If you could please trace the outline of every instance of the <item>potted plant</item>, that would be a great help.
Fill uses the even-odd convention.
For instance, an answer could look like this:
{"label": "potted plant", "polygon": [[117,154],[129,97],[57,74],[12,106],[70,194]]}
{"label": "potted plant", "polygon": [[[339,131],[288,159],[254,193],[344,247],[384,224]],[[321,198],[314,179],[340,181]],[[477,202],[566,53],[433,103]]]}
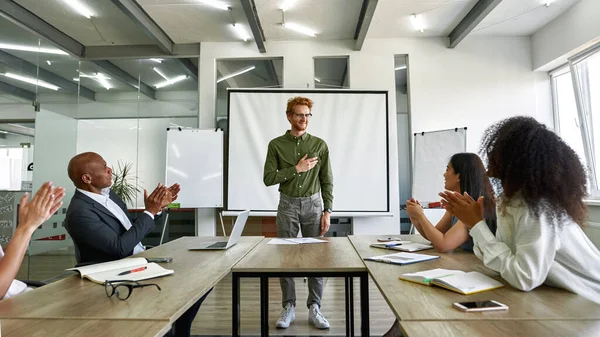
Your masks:
{"label": "potted plant", "polygon": [[[142,190],[134,183],[137,178],[132,171],[132,163],[125,163],[118,161],[117,169],[112,168],[113,183],[110,189],[115,193],[127,204],[131,205],[135,205],[137,194]],[[130,181],[134,181],[133,183]]]}

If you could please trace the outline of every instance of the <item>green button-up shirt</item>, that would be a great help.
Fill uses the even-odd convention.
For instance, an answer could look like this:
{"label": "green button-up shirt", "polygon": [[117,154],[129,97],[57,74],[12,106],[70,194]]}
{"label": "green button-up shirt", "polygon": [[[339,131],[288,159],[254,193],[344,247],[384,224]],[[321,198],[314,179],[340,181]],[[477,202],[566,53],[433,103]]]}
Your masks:
{"label": "green button-up shirt", "polygon": [[[285,195],[292,197],[308,197],[321,191],[325,209],[333,209],[333,178],[327,144],[321,139],[306,133],[299,137],[294,137],[288,129],[285,134],[272,140],[269,144],[264,169],[263,181],[266,186],[279,184],[279,191]],[[307,172],[297,173],[295,167],[299,161],[306,154],[307,158],[318,157],[318,164]]]}

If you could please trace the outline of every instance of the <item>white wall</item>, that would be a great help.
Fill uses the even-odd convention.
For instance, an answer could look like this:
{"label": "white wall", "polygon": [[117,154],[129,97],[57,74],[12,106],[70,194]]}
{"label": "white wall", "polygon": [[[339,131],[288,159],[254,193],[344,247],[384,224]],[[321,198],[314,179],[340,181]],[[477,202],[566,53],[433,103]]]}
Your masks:
{"label": "white wall", "polygon": [[593,40],[600,38],[600,22],[599,18],[600,10],[600,1],[596,0],[582,0],[567,11],[552,21],[532,35],[533,55],[533,69],[548,71],[559,66],[567,61],[567,57],[575,50],[584,47]]}
{"label": "white wall", "polygon": [[[215,83],[216,59],[284,57],[284,88],[302,88],[313,87],[313,57],[349,55],[350,88],[355,89],[367,89],[388,90],[390,94],[389,106],[390,116],[390,197],[393,217],[383,218],[354,218],[354,234],[370,234],[399,233],[399,222],[398,173],[394,63],[394,54],[408,54],[410,59],[409,79],[411,98],[411,130],[427,131],[464,126],[468,127],[467,151],[476,151],[484,129],[492,123],[506,117],[521,114],[530,115],[543,120],[552,120],[552,113],[536,88],[540,81],[531,69],[531,41],[529,37],[504,38],[500,37],[472,37],[462,42],[459,48],[448,49],[446,39],[440,38],[410,39],[368,39],[360,52],[353,51],[354,41],[318,41],[266,42],[267,54],[260,54],[253,43],[202,43],[199,67],[200,79],[200,127],[214,127],[216,87]],[[207,230],[214,232],[213,223],[204,225]]]}

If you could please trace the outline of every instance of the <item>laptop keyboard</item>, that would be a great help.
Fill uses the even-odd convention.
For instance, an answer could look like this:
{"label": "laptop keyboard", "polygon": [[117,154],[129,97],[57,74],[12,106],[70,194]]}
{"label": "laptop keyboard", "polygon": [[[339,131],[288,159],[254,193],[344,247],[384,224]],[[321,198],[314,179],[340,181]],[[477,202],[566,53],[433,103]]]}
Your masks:
{"label": "laptop keyboard", "polygon": [[210,245],[206,248],[212,249],[217,248],[225,248],[227,246],[227,242],[217,242],[215,243]]}

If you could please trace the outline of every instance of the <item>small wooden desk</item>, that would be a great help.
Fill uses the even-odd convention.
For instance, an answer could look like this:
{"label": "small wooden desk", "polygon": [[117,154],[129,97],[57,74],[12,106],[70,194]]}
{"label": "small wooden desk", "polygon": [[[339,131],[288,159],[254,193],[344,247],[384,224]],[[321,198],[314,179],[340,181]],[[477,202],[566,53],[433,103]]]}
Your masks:
{"label": "small wooden desk", "polygon": [[173,257],[173,263],[162,264],[163,267],[175,270],[173,275],[151,280],[142,281],[142,283],[157,283],[163,290],[159,291],[154,287],[136,288],[128,300],[122,301],[116,298],[107,298],[104,287],[83,279],[78,276],[73,276],[0,302],[0,319],[7,318],[83,319],[164,320],[172,323],[230,272],[231,267],[256,246],[264,237],[242,237],[236,245],[225,251],[189,251],[188,248],[195,247],[201,242],[216,241],[216,237],[184,237],[136,255],[146,257]]}
{"label": "small wooden desk", "polygon": [[110,320],[81,320],[59,319],[2,319],[0,322],[1,335],[4,337],[78,337],[83,336],[106,337],[163,337],[172,326],[165,321],[159,321],[121,320],[116,321]]}
{"label": "small wooden desk", "polygon": [[596,320],[581,321],[572,320],[568,321],[516,321],[512,322],[508,321],[419,321],[401,322],[400,325],[405,336],[410,337],[430,337],[434,336],[457,337],[503,337],[507,336],[518,337],[546,336],[565,337],[597,337],[600,330],[600,321]]}
{"label": "small wooden desk", "polygon": [[[421,321],[430,320],[600,320],[600,305],[567,291],[542,285],[533,291],[523,292],[511,287],[495,272],[489,269],[472,253],[459,250],[445,254],[437,253],[434,249],[418,252],[422,254],[440,255],[440,259],[402,266],[368,261],[364,261],[371,276],[397,318],[402,321],[411,320]],[[435,268],[454,269],[466,271],[477,271],[487,275],[505,284],[506,287],[467,296],[435,286],[428,287],[411,282],[398,280],[398,276],[405,273],[416,272]],[[509,306],[509,311],[496,311],[476,313],[465,313],[452,308],[452,302],[491,300],[499,301]],[[368,247],[370,243],[376,242],[377,238],[387,236],[350,236],[349,238],[361,257],[368,257],[394,253],[398,251]],[[426,242],[420,235],[405,236],[401,238],[417,242]]]}
{"label": "small wooden desk", "polygon": [[348,335],[353,335],[353,310],[352,277],[360,277],[361,315],[361,326],[362,336],[369,336],[368,272],[364,264],[346,237],[323,238],[329,243],[286,245],[270,245],[271,238],[266,238],[252,251],[232,268],[233,283],[232,288],[232,336],[239,336],[240,314],[240,278],[245,277],[260,277],[261,307],[261,336],[268,336],[268,277],[346,277],[346,329]]}

